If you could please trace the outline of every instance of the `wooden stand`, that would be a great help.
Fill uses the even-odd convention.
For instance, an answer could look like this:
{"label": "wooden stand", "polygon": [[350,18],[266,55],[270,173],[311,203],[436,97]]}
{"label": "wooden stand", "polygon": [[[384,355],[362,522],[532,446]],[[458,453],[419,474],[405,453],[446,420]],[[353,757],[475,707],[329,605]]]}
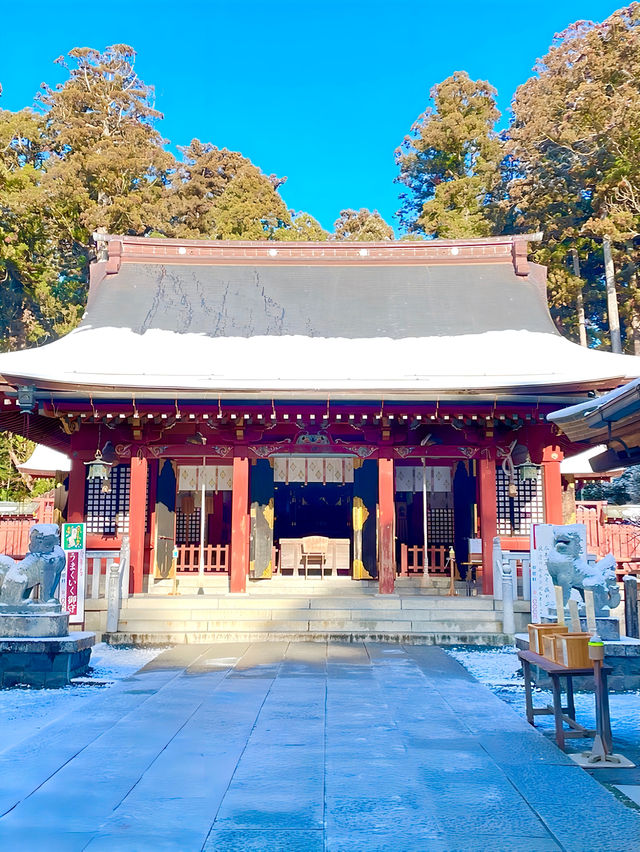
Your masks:
{"label": "wooden stand", "polygon": [[[558,746],[564,751],[566,738],[590,738],[596,735],[596,730],[585,728],[576,721],[573,688],[573,676],[594,676],[594,667],[582,668],[568,668],[530,651],[519,651],[518,656],[522,664],[525,683],[526,713],[528,722],[534,726],[534,716],[539,715],[553,715],[555,722],[555,735]],[[542,708],[533,708],[531,665],[535,665],[549,674],[552,684],[553,705]],[[602,736],[606,743],[608,751],[612,751],[612,737],[610,723],[607,676],[613,669],[609,666],[604,664],[601,668],[601,677],[596,685],[600,690],[600,696],[602,711]],[[560,682],[561,677],[566,679],[566,708],[562,703],[562,690]],[[564,723],[568,725],[571,730],[565,732]]]}

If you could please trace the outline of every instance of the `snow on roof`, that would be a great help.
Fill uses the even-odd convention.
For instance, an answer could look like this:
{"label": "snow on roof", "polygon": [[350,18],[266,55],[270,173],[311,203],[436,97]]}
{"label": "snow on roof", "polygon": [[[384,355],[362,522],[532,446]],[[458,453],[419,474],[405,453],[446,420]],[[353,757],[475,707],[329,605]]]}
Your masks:
{"label": "snow on roof", "polygon": [[110,238],[108,262],[95,265],[87,314],[78,328],[60,340],[37,349],[0,355],[0,374],[11,384],[35,384],[38,388],[107,394],[125,390],[134,393],[237,395],[264,397],[294,395],[303,398],[339,393],[368,397],[473,393],[611,387],[640,374],[640,359],[584,349],[560,337],[548,313],[543,269],[526,262],[526,238],[489,238],[485,240],[371,244],[302,244],[228,243]]}
{"label": "snow on roof", "polygon": [[58,451],[45,446],[37,443],[30,457],[23,463],[18,465],[18,468],[25,473],[34,476],[53,476],[58,472],[69,472],[71,465],[70,458],[66,455]]}
{"label": "snow on roof", "polygon": [[618,475],[622,472],[622,468],[618,471],[609,471],[605,473],[595,473],[591,467],[590,460],[594,457],[608,450],[604,444],[586,449],[579,453],[564,459],[561,463],[560,469],[562,475],[571,475],[578,478],[596,477],[601,478],[610,478]]}

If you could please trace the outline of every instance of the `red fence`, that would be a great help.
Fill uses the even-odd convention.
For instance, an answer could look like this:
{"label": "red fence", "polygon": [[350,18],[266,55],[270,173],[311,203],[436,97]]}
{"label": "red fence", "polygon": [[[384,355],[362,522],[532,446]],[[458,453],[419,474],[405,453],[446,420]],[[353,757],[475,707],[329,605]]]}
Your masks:
{"label": "red fence", "polygon": [[[402,543],[401,548],[401,565],[400,576],[408,576],[412,574],[422,574],[424,570],[424,547],[420,546],[408,546]],[[428,546],[429,556],[429,563],[428,570],[432,573],[446,573],[448,570],[447,561],[449,552],[449,548],[445,546],[432,546]]]}
{"label": "red fence", "polygon": [[[206,573],[228,573],[229,567],[229,547],[226,545],[222,546],[214,545],[206,545],[204,548],[204,569]],[[181,573],[197,573],[199,569],[200,553],[200,545],[182,545],[177,548],[178,552],[177,571]]]}
{"label": "red fence", "polygon": [[587,502],[583,500],[576,505],[576,522],[585,524],[587,532],[587,545],[589,553],[595,553],[599,558],[604,556],[611,552],[619,563],[640,559],[640,528],[634,524],[626,523],[607,522],[606,509],[606,502],[600,501]]}
{"label": "red fence", "polygon": [[54,499],[52,494],[46,494],[32,501],[36,506],[32,513],[25,512],[11,515],[0,516],[0,554],[5,554],[15,558],[23,558],[28,551],[30,529],[36,523],[52,523],[54,518]]}

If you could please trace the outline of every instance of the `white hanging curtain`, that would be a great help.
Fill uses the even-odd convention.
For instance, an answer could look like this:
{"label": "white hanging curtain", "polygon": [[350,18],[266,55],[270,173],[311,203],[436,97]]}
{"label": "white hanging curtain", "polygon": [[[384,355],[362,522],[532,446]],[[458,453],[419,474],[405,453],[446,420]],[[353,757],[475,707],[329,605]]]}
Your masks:
{"label": "white hanging curtain", "polygon": [[330,483],[348,483],[353,482],[353,459],[347,458],[332,458],[312,456],[278,458],[274,459],[274,481],[288,483],[298,482],[306,484],[313,483],[325,484]]}
{"label": "white hanging curtain", "polygon": [[452,492],[452,483],[451,468],[442,466],[436,467],[408,466],[396,466],[395,473],[395,485],[396,491],[405,492],[423,492],[423,475],[426,481],[426,489],[427,493]]}
{"label": "white hanging curtain", "polygon": [[232,491],[232,465],[197,465],[180,465],[178,473],[178,491],[201,491],[204,477],[204,487],[206,491]]}

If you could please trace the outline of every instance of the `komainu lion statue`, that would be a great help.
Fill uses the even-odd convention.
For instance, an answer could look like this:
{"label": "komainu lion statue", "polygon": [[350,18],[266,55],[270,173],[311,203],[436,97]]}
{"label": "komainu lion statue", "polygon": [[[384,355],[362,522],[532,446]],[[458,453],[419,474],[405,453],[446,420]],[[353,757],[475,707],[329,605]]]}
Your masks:
{"label": "komainu lion statue", "polygon": [[16,561],[7,555],[0,555],[0,604],[12,606],[29,606],[31,592],[36,586],[40,585],[40,603],[50,603],[57,602],[55,596],[65,562],[65,554],[59,543],[59,532],[57,524],[36,524],[31,528],[30,535],[29,552],[22,561]]}
{"label": "komainu lion statue", "polygon": [[554,532],[554,544],[547,557],[546,564],[554,584],[561,587],[563,591],[563,605],[567,605],[572,589],[576,589],[584,601],[584,590],[593,590],[595,611],[600,614],[605,609],[615,608],[620,602],[620,593],[616,583],[615,568],[615,558],[610,554],[595,564],[589,564],[581,554],[581,541],[578,533],[559,530]]}

